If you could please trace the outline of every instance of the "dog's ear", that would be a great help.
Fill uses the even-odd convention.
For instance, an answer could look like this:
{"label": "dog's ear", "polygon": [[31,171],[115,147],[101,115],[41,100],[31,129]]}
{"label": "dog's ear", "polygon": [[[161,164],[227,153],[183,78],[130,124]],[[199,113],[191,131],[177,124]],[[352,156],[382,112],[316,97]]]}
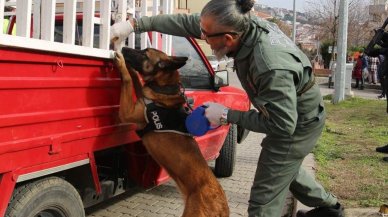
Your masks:
{"label": "dog's ear", "polygon": [[163,60],[158,63],[158,67],[161,69],[170,70],[176,70],[182,67],[187,63],[185,62],[189,59],[187,57],[183,57],[169,56],[171,57],[167,60]]}

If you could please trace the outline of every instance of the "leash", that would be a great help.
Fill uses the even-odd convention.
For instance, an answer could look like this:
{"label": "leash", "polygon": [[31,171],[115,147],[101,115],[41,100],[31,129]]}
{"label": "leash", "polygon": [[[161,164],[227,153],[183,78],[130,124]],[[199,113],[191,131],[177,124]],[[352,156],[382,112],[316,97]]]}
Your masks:
{"label": "leash", "polygon": [[191,113],[193,110],[193,109],[189,102],[188,103],[188,99],[186,95],[185,94],[185,89],[184,85],[180,82],[178,84],[180,88],[180,97],[181,95],[184,99],[186,103],[187,107],[190,111]]}

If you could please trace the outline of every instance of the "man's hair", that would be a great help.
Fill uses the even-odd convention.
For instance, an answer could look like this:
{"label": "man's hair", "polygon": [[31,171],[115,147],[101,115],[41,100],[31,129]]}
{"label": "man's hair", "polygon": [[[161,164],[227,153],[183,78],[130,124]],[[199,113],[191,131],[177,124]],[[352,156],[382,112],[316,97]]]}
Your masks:
{"label": "man's hair", "polygon": [[219,25],[224,26],[230,27],[237,32],[244,32],[248,28],[250,17],[250,12],[254,4],[255,0],[210,0],[205,6],[202,10],[201,16],[212,16],[216,21]]}

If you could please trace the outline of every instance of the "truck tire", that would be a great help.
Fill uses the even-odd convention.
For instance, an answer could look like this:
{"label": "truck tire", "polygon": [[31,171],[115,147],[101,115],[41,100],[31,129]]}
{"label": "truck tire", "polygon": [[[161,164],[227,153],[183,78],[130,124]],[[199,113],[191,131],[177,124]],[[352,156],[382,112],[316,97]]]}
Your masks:
{"label": "truck tire", "polygon": [[68,182],[58,177],[49,177],[19,186],[14,192],[6,212],[5,217],[84,217],[85,215],[82,201],[76,189]]}
{"label": "truck tire", "polygon": [[237,126],[233,124],[229,127],[229,131],[222,148],[221,148],[219,157],[216,159],[214,172],[217,177],[230,177],[233,173],[236,159],[236,155],[237,133]]}

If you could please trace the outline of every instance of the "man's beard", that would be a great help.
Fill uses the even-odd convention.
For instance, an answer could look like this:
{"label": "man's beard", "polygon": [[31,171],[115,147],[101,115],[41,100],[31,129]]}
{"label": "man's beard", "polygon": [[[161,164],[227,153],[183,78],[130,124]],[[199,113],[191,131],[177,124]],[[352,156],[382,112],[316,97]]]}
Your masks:
{"label": "man's beard", "polygon": [[217,50],[213,50],[213,53],[214,55],[217,59],[219,61],[223,59],[227,59],[227,56],[226,56],[229,52],[228,46],[227,48],[226,46],[222,48]]}

